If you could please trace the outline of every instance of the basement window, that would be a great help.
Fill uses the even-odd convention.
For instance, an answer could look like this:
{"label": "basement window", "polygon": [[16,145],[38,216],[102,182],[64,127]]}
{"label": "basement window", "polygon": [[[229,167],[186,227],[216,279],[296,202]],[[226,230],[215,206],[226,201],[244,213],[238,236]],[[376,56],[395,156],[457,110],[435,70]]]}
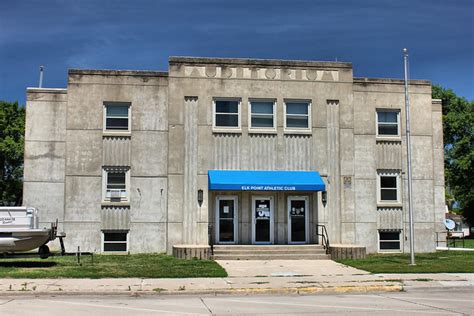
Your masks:
{"label": "basement window", "polygon": [[401,232],[400,230],[394,231],[388,231],[380,230],[378,231],[379,237],[379,252],[400,252],[401,250]]}
{"label": "basement window", "polygon": [[128,231],[103,231],[103,252],[128,252]]}

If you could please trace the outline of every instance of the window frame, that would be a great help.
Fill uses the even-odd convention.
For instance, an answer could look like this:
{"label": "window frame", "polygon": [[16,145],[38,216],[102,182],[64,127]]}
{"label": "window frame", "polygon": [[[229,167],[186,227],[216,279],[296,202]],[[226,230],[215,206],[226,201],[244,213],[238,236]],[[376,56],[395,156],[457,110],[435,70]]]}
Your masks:
{"label": "window frame", "polygon": [[[248,103],[248,124],[249,132],[259,132],[257,133],[273,132],[273,133],[277,131],[277,106],[276,108],[277,100],[275,99],[265,99],[253,98],[249,98]],[[271,127],[256,127],[252,126],[252,119],[253,115],[252,110],[252,102],[265,102],[272,103],[272,110],[273,126]],[[264,115],[258,114],[255,115],[260,116],[258,115],[262,116]],[[269,114],[264,114],[267,115]]]}
{"label": "window frame", "polygon": [[[241,128],[242,106],[242,98],[234,97],[214,97],[212,100],[212,127],[214,132],[224,132],[222,133],[231,132],[241,132]],[[238,126],[216,126],[216,115],[219,114],[230,114],[228,113],[221,113],[216,111],[216,102],[218,101],[237,101],[238,109],[238,113],[237,111],[238,118],[237,120]]]}
{"label": "window frame", "polygon": [[[131,105],[133,105],[129,102],[118,102],[107,101],[103,102],[103,132],[109,134],[129,134],[131,131]],[[121,130],[117,129],[108,129],[107,126],[107,106],[119,106],[128,107],[128,113],[127,117],[128,121],[128,126],[126,130],[125,129]]]}
{"label": "window frame", "polygon": [[[102,230],[101,233],[101,253],[110,254],[124,254],[129,253],[130,235],[130,231],[128,230]],[[106,233],[110,234],[111,233],[125,233],[126,235],[126,241],[105,241],[105,235]],[[120,244],[125,243],[126,245],[126,250],[124,251],[105,251],[105,243],[112,244]]]}
{"label": "window frame", "polygon": [[[377,108],[375,112],[376,132],[376,136],[377,138],[400,139],[401,137],[401,128],[400,115],[401,111],[400,109],[386,108]],[[380,112],[388,112],[397,113],[397,135],[393,135],[379,134],[379,124],[386,125],[392,125],[395,123],[391,123],[379,122],[378,115],[378,113],[382,113]]]}
{"label": "window frame", "polygon": [[[283,118],[284,132],[287,133],[302,133],[307,134],[311,133],[312,129],[312,101],[309,99],[284,99],[283,102],[284,103],[283,110]],[[308,125],[306,128],[290,127],[287,126],[287,104],[290,103],[307,103],[308,107],[308,114],[306,115],[308,119]],[[303,114],[300,115],[303,116]]]}
{"label": "window frame", "polygon": [[[102,201],[105,203],[128,203],[130,200],[130,167],[102,167]],[[112,198],[109,193],[109,189],[107,188],[108,184],[108,173],[125,173],[125,188],[124,192],[121,192],[121,196],[119,201],[112,200]]]}
{"label": "window frame", "polygon": [[[380,229],[378,230],[377,231],[377,238],[378,252],[381,253],[399,253],[403,252],[403,243],[402,230],[400,229],[386,230]],[[380,233],[388,233],[386,232],[396,233],[400,234],[397,236],[399,236],[398,240],[381,240],[380,237]],[[381,249],[381,242],[396,242],[398,241],[399,243],[399,249]]]}
{"label": "window frame", "polygon": [[[401,197],[401,175],[400,171],[387,171],[383,170],[385,171],[378,171],[377,174],[377,202],[380,206],[380,204],[387,205],[401,205],[402,202]],[[383,177],[395,177],[396,179],[396,193],[397,199],[395,200],[382,200],[381,198],[382,194],[381,179]]]}

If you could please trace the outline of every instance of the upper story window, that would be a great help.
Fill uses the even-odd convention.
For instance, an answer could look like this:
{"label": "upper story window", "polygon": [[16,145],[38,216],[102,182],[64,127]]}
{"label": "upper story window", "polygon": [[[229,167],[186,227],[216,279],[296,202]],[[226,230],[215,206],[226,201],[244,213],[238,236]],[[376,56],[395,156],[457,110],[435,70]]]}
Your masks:
{"label": "upper story window", "polygon": [[387,110],[377,109],[377,136],[386,137],[400,137],[400,110]]}
{"label": "upper story window", "polygon": [[217,129],[240,129],[240,113],[241,103],[240,99],[214,99],[214,110],[213,127]]}
{"label": "upper story window", "polygon": [[128,201],[129,183],[129,169],[116,167],[117,168],[104,168],[103,172],[104,194],[104,201],[109,202],[124,202]]}
{"label": "upper story window", "polygon": [[275,102],[274,100],[250,100],[249,104],[250,108],[249,112],[250,114],[249,125],[250,129],[267,130],[275,130],[276,127]]}
{"label": "upper story window", "polygon": [[104,131],[121,132],[130,132],[130,103],[106,102],[104,105]]}
{"label": "upper story window", "polygon": [[290,130],[309,130],[310,128],[311,116],[311,112],[310,107],[311,105],[309,101],[299,101],[285,100],[285,129]]}
{"label": "upper story window", "polygon": [[395,173],[379,173],[378,176],[378,202],[385,203],[401,203],[400,194],[400,177],[399,173],[393,172]]}

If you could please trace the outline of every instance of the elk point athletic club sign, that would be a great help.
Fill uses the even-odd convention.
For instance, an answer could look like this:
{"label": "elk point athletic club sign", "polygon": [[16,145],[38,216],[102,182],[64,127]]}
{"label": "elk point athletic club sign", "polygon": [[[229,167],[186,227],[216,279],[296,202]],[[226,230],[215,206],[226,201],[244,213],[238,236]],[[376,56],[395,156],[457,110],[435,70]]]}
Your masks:
{"label": "elk point athletic club sign", "polygon": [[246,190],[253,191],[295,191],[297,187],[293,186],[247,186],[243,185],[245,186],[241,186],[241,190],[243,190],[248,191]]}

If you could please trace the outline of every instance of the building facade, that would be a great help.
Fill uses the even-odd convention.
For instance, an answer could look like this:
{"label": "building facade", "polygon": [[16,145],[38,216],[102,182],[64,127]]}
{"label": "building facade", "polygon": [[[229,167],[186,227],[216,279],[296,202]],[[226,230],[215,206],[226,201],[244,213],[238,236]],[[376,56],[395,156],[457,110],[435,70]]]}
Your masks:
{"label": "building facade", "polygon": [[[317,225],[326,225],[331,242],[366,246],[368,252],[409,251],[406,164],[404,92],[403,80],[354,78],[351,63],[299,61],[169,57],[169,72],[110,70],[69,70],[67,89],[27,88],[24,189],[24,204],[39,208],[43,224],[58,219],[62,230],[67,233],[66,248],[100,252],[171,252],[172,246],[179,244],[207,244],[209,226],[216,244],[279,244],[318,243]],[[435,251],[436,231],[441,231],[444,214],[444,177],[441,102],[431,98],[431,82],[413,79],[409,84],[412,128],[413,201],[416,251]]]}

